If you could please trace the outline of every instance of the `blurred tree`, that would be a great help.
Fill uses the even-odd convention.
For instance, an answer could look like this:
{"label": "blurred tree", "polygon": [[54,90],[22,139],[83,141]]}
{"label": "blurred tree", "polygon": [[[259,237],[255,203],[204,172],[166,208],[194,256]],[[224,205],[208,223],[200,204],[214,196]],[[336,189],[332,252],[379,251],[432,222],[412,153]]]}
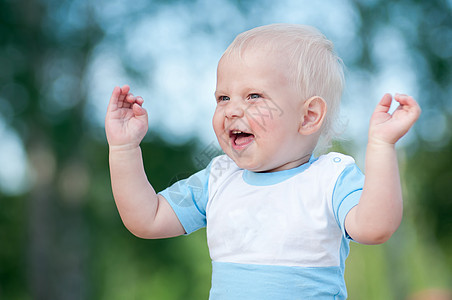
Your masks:
{"label": "blurred tree", "polygon": [[[378,73],[382,71],[383,64],[376,53],[379,49],[388,47],[394,51],[405,45],[417,88],[416,94],[423,110],[415,132],[417,137],[401,154],[402,181],[404,182],[405,216],[401,227],[393,238],[386,244],[371,250],[361,245],[352,245],[352,255],[349,261],[349,278],[350,297],[360,299],[402,299],[414,291],[431,288],[450,288],[452,284],[452,238],[451,182],[452,133],[449,129],[452,123],[452,104],[450,100],[452,91],[452,6],[450,1],[413,1],[409,0],[395,1],[353,1],[362,22],[357,37],[361,40],[363,47],[361,55],[350,67]],[[395,33],[400,39],[396,48],[391,48],[391,41],[383,40],[380,32],[386,28]],[[384,251],[386,264],[376,268],[371,266],[372,253]],[[360,278],[373,278],[368,284],[378,289],[379,293],[365,293]]]}
{"label": "blurred tree", "polygon": [[[209,279],[205,263],[196,263],[199,267],[199,277],[192,269],[194,262],[207,255],[202,233],[195,234],[192,243],[200,245],[191,251],[178,253],[179,249],[188,248],[184,240],[144,241],[132,237],[123,227],[114,206],[109,186],[107,148],[105,139],[100,140],[91,135],[85,110],[86,102],[85,90],[82,83],[90,52],[102,35],[93,18],[88,2],[56,1],[21,1],[0,1],[0,49],[6,56],[4,67],[0,71],[2,81],[0,87],[2,97],[12,109],[13,117],[9,119],[9,126],[16,129],[23,141],[33,173],[30,189],[24,196],[11,197],[2,194],[0,216],[2,248],[0,252],[0,298],[11,299],[25,298],[40,299],[111,299],[146,298],[155,294],[155,299],[169,298],[157,296],[166,292],[173,298],[185,299],[184,294],[194,298],[207,296]],[[160,140],[152,139],[143,146],[145,156],[156,158],[147,167],[150,174],[159,174],[155,179],[156,188],[161,188],[170,182],[175,170],[195,171],[191,155],[195,150],[192,145],[173,147]],[[142,270],[148,277],[141,276],[137,270]]]}
{"label": "blurred tree", "polygon": [[357,67],[378,71],[379,61],[372,54],[372,47],[386,47],[386,40],[374,40],[378,37],[377,31],[384,26],[388,26],[402,33],[401,37],[409,49],[409,53],[417,78],[416,82],[418,86],[419,100],[423,109],[423,113],[420,119],[417,133],[418,137],[411,147],[407,149],[407,185],[417,206],[417,212],[416,219],[427,221],[420,226],[431,227],[437,239],[441,241],[443,246],[452,245],[452,210],[450,191],[452,176],[450,172],[452,151],[452,131],[448,130],[452,123],[452,5],[446,0],[432,1],[404,1],[355,1],[359,13],[362,21],[359,34],[363,41],[364,49],[360,60],[356,61]]}
{"label": "blurred tree", "polygon": [[[450,98],[452,87],[452,5],[447,0],[429,1],[415,1],[411,0],[391,1],[382,0],[372,1],[355,1],[354,1],[361,20],[357,38],[362,40],[363,50],[359,59],[354,62],[353,68],[362,68],[377,72],[381,69],[382,63],[374,49],[389,47],[386,40],[379,40],[382,36],[378,34],[382,29],[387,28],[398,33],[400,47],[407,46],[410,63],[413,67],[413,72],[416,77],[416,82],[418,86],[419,99],[425,110],[439,111],[435,118],[441,118],[444,113],[449,119],[452,112]],[[420,141],[430,143],[429,135],[435,135],[430,128]],[[442,137],[446,141],[450,139],[452,132],[446,131]],[[424,113],[422,123],[428,121]]]}
{"label": "blurred tree", "polygon": [[[416,204],[413,208],[415,216],[421,231],[431,236],[440,242],[444,249],[449,253],[452,246],[452,161],[452,140],[449,139],[448,143],[441,149],[432,148],[427,144],[422,144],[416,153],[410,158],[409,165],[407,172],[407,180],[410,191],[416,200]],[[452,270],[452,255],[448,255],[448,264]],[[448,121],[448,128],[451,128],[452,120]]]}
{"label": "blurred tree", "polygon": [[[29,190],[18,196],[9,196],[0,191],[0,298],[9,299],[207,299],[210,280],[210,266],[203,230],[191,235],[189,239],[182,238],[157,241],[146,241],[135,238],[123,227],[114,205],[109,186],[107,148],[106,141],[99,137],[87,111],[86,88],[83,83],[93,50],[105,36],[104,29],[95,21],[98,17],[88,1],[22,0],[0,0],[0,118],[21,137],[33,171]],[[393,239],[389,245],[361,251],[359,246],[350,270],[351,299],[403,298],[413,287],[390,271],[399,259],[396,249],[407,249],[409,245],[419,246],[418,253],[407,255],[420,260],[425,249],[438,240],[448,267],[452,266],[451,241],[452,232],[450,203],[451,161],[451,113],[452,21],[450,1],[375,0],[351,2],[361,21],[356,40],[363,48],[356,60],[349,63],[349,69],[379,72],[382,65],[374,49],[385,46],[385,40],[378,40],[380,31],[385,28],[396,29],[407,46],[410,58],[415,66],[416,80],[424,113],[417,133],[419,137],[407,151],[405,173],[408,193],[409,213],[413,212],[413,227],[427,229],[423,235],[436,237],[424,244],[409,241],[402,245],[397,243],[405,239]],[[179,146],[168,145],[157,136],[150,135],[142,145],[146,169],[158,191],[176,179],[196,170],[193,160],[199,152],[196,140]],[[161,5],[174,4],[179,1],[151,1],[140,6],[150,14]],[[232,1],[246,15],[256,3],[252,1]],[[141,76],[140,72],[129,66],[124,57],[124,63],[131,76]],[[387,260],[389,264],[378,264],[375,257]],[[423,267],[413,273],[430,273]],[[403,281],[404,287],[394,285]]]}
{"label": "blurred tree", "polygon": [[[14,298],[18,295],[28,295],[36,299],[79,299],[84,296],[83,285],[83,275],[81,267],[84,258],[80,253],[86,252],[86,245],[82,237],[86,232],[80,205],[73,205],[81,202],[81,198],[85,197],[83,181],[77,195],[66,195],[61,179],[80,181],[75,175],[86,176],[87,172],[81,147],[84,139],[83,117],[84,95],[78,79],[82,77],[89,49],[93,47],[98,33],[93,26],[83,34],[75,32],[59,36],[57,31],[45,27],[51,11],[45,4],[38,1],[1,1],[1,45],[9,60],[7,70],[3,69],[9,76],[5,76],[1,87],[2,95],[13,109],[14,117],[9,125],[16,129],[21,137],[29,157],[34,173],[33,183],[27,195],[20,201],[8,201],[9,208],[20,204],[21,210],[15,209],[15,219],[24,222],[18,228],[26,228],[26,232],[18,232],[10,227],[9,235],[18,234],[25,237],[20,240],[20,249],[14,257],[4,258],[21,264],[16,277],[2,276],[3,295]],[[17,290],[9,289],[16,286]]]}

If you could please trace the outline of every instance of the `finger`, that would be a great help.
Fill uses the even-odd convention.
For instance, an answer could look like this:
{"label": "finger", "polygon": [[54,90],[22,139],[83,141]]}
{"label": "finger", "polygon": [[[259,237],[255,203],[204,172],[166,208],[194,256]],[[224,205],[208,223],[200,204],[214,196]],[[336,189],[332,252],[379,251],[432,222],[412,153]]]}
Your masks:
{"label": "finger", "polygon": [[129,93],[126,97],[126,99],[125,99],[128,104],[133,105],[135,103],[141,106],[144,102],[143,98],[140,96],[135,96],[131,93]]}
{"label": "finger", "polygon": [[387,93],[382,97],[382,98],[375,109],[375,112],[385,112],[385,113],[389,111],[392,102],[392,98],[391,94]]}
{"label": "finger", "polygon": [[130,90],[130,86],[126,84],[127,85],[123,85],[123,88],[122,86],[121,90],[124,95],[127,95],[128,94]]}
{"label": "finger", "polygon": [[134,115],[137,117],[143,116],[147,115],[147,111],[142,107],[139,104],[135,103],[132,107]]}
{"label": "finger", "polygon": [[395,100],[400,103],[400,107],[399,108],[404,110],[412,114],[417,119],[421,113],[421,109],[419,105],[416,100],[412,97],[407,95],[397,95],[399,94],[395,95]]}
{"label": "finger", "polygon": [[113,111],[117,109],[118,107],[119,95],[120,97],[121,89],[117,86],[116,86],[113,91],[111,97],[109,101],[109,104],[107,108],[108,111]]}
{"label": "finger", "polygon": [[403,94],[396,94],[394,98],[394,99],[402,105],[411,106],[418,106],[417,102],[415,101],[413,97]]}
{"label": "finger", "polygon": [[141,96],[137,96],[139,97],[136,97],[136,103],[141,106],[142,106],[143,102],[144,104],[144,100]]}
{"label": "finger", "polygon": [[128,93],[125,99],[127,102],[132,104],[135,103],[136,96],[135,98],[134,96],[132,93]]}
{"label": "finger", "polygon": [[121,92],[119,96],[118,103],[118,107],[120,108],[124,107],[124,100],[130,90],[130,87],[128,85],[124,85],[121,89]]}

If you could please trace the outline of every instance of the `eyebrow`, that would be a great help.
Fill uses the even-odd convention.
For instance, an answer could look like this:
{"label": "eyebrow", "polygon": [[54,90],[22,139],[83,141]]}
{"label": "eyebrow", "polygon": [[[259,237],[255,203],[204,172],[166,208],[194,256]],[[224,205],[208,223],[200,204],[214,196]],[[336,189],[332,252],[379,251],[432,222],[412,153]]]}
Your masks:
{"label": "eyebrow", "polygon": [[220,90],[221,91],[216,90],[214,93],[215,98],[216,97],[221,94],[228,94],[224,92]]}

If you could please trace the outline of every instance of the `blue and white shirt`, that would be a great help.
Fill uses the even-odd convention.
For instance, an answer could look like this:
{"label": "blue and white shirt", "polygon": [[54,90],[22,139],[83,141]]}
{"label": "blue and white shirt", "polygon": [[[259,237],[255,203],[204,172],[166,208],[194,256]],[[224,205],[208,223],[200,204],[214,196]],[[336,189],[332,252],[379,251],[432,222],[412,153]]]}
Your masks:
{"label": "blue and white shirt", "polygon": [[207,226],[207,238],[212,264],[212,285],[209,299],[345,299],[347,294],[344,279],[344,264],[349,251],[349,239],[344,226],[345,218],[350,209],[358,203],[364,182],[364,176],[350,157],[337,153],[329,153],[293,169],[269,173],[256,173],[239,168],[230,158],[225,155],[214,158],[207,168],[175,184],[161,192],[171,205],[183,226],[187,234]]}

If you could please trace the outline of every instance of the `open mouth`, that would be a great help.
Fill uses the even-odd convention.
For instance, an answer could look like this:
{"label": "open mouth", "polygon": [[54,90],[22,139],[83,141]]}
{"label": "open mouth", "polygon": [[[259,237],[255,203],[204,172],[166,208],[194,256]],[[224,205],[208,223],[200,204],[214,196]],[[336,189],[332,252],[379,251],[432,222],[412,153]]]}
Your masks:
{"label": "open mouth", "polygon": [[255,137],[253,134],[237,130],[231,130],[229,134],[230,140],[231,138],[233,148],[236,149],[242,149],[247,146],[252,142],[253,142]]}

